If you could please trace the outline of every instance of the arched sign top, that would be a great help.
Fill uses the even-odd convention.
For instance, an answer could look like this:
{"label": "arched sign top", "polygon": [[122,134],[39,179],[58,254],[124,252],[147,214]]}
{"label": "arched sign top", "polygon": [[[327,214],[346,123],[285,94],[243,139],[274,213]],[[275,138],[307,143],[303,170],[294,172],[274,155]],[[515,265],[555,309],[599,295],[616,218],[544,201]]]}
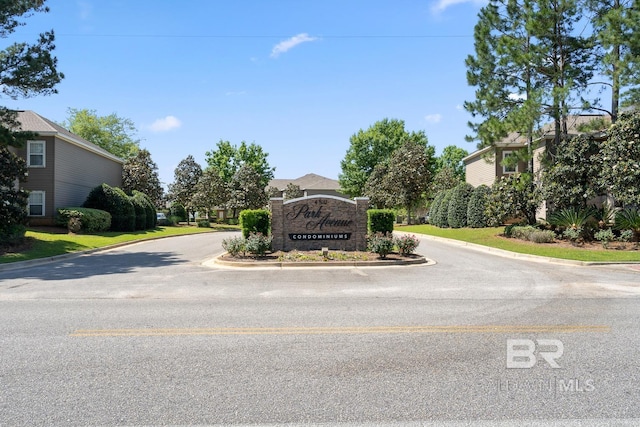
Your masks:
{"label": "arched sign top", "polygon": [[333,195],[325,195],[320,194],[316,195],[304,196],[302,197],[288,200],[283,202],[284,205],[295,203],[302,201],[308,201],[312,199],[333,199],[338,201],[343,202],[349,203],[355,205],[356,201]]}

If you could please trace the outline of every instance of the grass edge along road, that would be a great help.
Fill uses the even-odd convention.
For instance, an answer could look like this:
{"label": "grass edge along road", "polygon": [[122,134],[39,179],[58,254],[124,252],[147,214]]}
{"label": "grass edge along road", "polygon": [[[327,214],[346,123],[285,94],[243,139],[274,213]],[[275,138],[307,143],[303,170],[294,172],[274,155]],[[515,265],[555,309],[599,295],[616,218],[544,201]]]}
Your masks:
{"label": "grass edge along road", "polygon": [[554,243],[540,244],[517,239],[501,237],[505,227],[482,228],[474,229],[470,228],[446,229],[436,227],[432,225],[414,225],[396,227],[397,231],[427,235],[452,239],[523,254],[570,260],[590,262],[640,262],[640,251],[624,251],[612,249],[604,250],[586,249],[565,247]]}
{"label": "grass edge along road", "polygon": [[207,228],[189,227],[185,226],[171,227],[160,226],[155,229],[135,232],[105,232],[90,234],[75,234],[61,233],[59,229],[53,228],[49,231],[42,229],[35,230],[30,228],[25,235],[30,241],[30,246],[26,250],[13,253],[9,252],[0,256],[0,264],[38,259],[110,246],[119,243],[134,242],[165,237],[211,232],[220,229],[237,229],[237,227]]}

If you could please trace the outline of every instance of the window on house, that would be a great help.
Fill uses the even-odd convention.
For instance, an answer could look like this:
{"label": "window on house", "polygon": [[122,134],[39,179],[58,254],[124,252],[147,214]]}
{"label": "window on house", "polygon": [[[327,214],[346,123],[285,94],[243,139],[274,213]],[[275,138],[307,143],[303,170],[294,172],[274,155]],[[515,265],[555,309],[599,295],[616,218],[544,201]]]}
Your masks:
{"label": "window on house", "polygon": [[[514,173],[518,172],[518,165],[513,151],[503,151],[502,157],[503,161],[503,174],[507,174]],[[513,157],[510,160],[509,157]]]}
{"label": "window on house", "polygon": [[29,216],[44,216],[45,212],[45,191],[31,191],[29,195],[28,202],[28,212]]}
{"label": "window on house", "polygon": [[45,157],[46,153],[45,146],[45,141],[28,141],[27,150],[27,159],[29,167],[45,167]]}

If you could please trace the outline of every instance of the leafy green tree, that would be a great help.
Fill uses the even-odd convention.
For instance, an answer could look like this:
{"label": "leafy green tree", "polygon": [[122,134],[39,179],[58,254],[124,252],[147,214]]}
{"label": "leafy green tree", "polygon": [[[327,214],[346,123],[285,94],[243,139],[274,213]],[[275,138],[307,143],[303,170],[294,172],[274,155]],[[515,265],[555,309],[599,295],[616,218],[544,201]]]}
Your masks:
{"label": "leafy green tree", "polygon": [[591,135],[584,134],[579,136],[561,140],[557,147],[557,151],[552,162],[543,169],[541,182],[544,197],[552,210],[558,210],[571,207],[580,208],[586,208],[590,200],[603,194],[603,189],[598,180],[600,171],[600,155],[601,143]]}
{"label": "leafy green tree", "polygon": [[133,122],[129,119],[120,117],[113,113],[107,116],[98,116],[96,110],[69,108],[67,120],[60,124],[71,132],[95,144],[116,156],[125,159],[135,156],[139,149],[140,140],[136,138],[137,130]]}
{"label": "leafy green tree", "polygon": [[532,185],[533,177],[527,172],[500,177],[492,186],[487,199],[487,205],[486,212],[488,225],[493,226],[497,226],[503,224],[506,220],[516,218],[522,219],[530,224],[535,224],[536,220],[536,212],[542,200],[540,188],[536,185]]}
{"label": "leafy green tree", "polygon": [[453,168],[447,166],[440,168],[433,178],[430,187],[430,194],[435,195],[442,191],[454,188],[457,185],[461,182],[464,182],[460,178],[455,172]]}
{"label": "leafy green tree", "polygon": [[215,150],[206,152],[206,161],[209,167],[217,170],[224,182],[229,183],[240,169],[244,166],[250,166],[260,177],[260,183],[265,189],[274,176],[275,168],[270,166],[268,162],[268,153],[264,152],[261,146],[254,143],[248,144],[243,140],[239,146],[234,146],[228,141],[219,140]]}
{"label": "leafy green tree", "polygon": [[428,145],[427,137],[423,131],[415,132],[406,132],[404,120],[390,119],[386,118],[375,123],[366,130],[360,130],[350,138],[350,145],[344,158],[341,162],[341,173],[339,177],[340,186],[345,193],[352,197],[363,196],[366,182],[376,166],[390,158],[391,154],[405,142],[410,141],[420,144],[430,150],[430,157],[434,159],[434,149]]}
{"label": "leafy green tree", "polygon": [[[57,59],[51,54],[54,49],[54,31],[49,31],[40,34],[36,42],[30,44],[25,42],[13,43],[0,51],[0,95],[12,99],[27,98],[38,95],[47,95],[57,93],[55,87],[64,76],[57,69]],[[26,163],[15,154],[15,148],[23,147],[27,140],[33,137],[32,133],[20,131],[20,124],[16,121],[17,113],[0,106],[0,219],[0,241],[5,242],[19,241],[24,235],[27,216],[26,208],[28,202],[27,193],[16,187],[17,182],[25,179]],[[17,1],[1,0],[0,5],[0,38],[7,38],[19,27],[25,25],[20,19],[38,12],[49,12],[48,7],[44,6],[44,0],[25,0]]]}
{"label": "leafy green tree", "polygon": [[141,192],[148,196],[157,208],[162,205],[164,191],[161,185],[158,174],[158,168],[155,162],[151,159],[151,155],[149,151],[145,149],[140,149],[135,156],[128,158],[123,166],[122,189],[129,195],[133,194],[133,190]]}
{"label": "leafy green tree", "polygon": [[611,106],[609,110],[604,110],[610,114],[613,124],[617,121],[619,108],[621,103],[628,105],[640,104],[640,34],[640,2],[636,0],[586,0],[587,7],[591,14],[591,20],[597,42],[594,47],[597,56],[600,73],[604,76],[608,77],[609,81],[602,84],[611,88]]}
{"label": "leafy green tree", "polygon": [[201,166],[197,163],[192,155],[189,155],[180,162],[174,171],[174,182],[169,187],[170,199],[178,203],[184,207],[187,212],[187,222],[189,222],[190,213],[194,213],[194,207],[192,204],[192,198],[196,190],[196,186],[203,173]]}
{"label": "leafy green tree", "polygon": [[571,109],[592,109],[594,102],[583,99],[594,72],[595,65],[591,37],[584,36],[580,29],[575,28],[581,19],[581,4],[576,0],[553,0],[542,2],[531,0],[490,0],[489,4],[482,9],[475,30],[475,54],[467,58],[467,76],[469,84],[476,87],[476,100],[465,103],[465,108],[475,117],[482,118],[480,122],[470,124],[481,147],[490,146],[512,133],[524,135],[529,143],[528,164],[531,172],[533,164],[533,143],[536,129],[542,117],[551,118],[555,124],[555,143],[567,136],[567,117]]}
{"label": "leafy green tree", "polygon": [[287,185],[284,192],[285,200],[289,200],[302,197],[304,196],[304,192],[302,190],[299,185],[290,182]]}
{"label": "leafy green tree", "polygon": [[394,207],[393,202],[391,199],[387,185],[386,178],[389,171],[389,161],[388,159],[376,165],[365,184],[364,193],[370,200],[370,204],[378,209],[388,209]]}
{"label": "leafy green tree", "polygon": [[425,147],[421,142],[409,140],[393,152],[389,160],[388,172],[383,180],[383,187],[387,190],[389,199],[393,206],[406,208],[408,218],[410,222],[412,213],[418,205],[424,202],[432,178],[433,152],[433,147]]}
{"label": "leafy green tree", "polygon": [[195,187],[195,191],[192,196],[190,205],[194,206],[197,209],[201,209],[205,211],[209,220],[210,214],[216,208],[224,206],[229,198],[229,192],[226,184],[219,175],[218,171],[212,168],[208,168],[201,175]]}
{"label": "leafy green tree", "polygon": [[454,145],[450,145],[445,147],[442,154],[436,158],[436,175],[442,168],[448,168],[453,171],[454,175],[461,181],[465,181],[465,167],[462,159],[470,155],[467,151]]}
{"label": "leafy green tree", "polygon": [[227,208],[232,209],[234,218],[237,217],[237,212],[247,209],[260,209],[266,206],[268,202],[267,193],[263,184],[262,177],[254,168],[249,165],[243,165],[235,174],[229,184],[229,198],[227,202]]}
{"label": "leafy green tree", "polygon": [[600,183],[616,200],[626,204],[640,206],[640,111],[622,114],[619,119],[610,129],[608,139],[603,143],[601,152],[602,160]]}

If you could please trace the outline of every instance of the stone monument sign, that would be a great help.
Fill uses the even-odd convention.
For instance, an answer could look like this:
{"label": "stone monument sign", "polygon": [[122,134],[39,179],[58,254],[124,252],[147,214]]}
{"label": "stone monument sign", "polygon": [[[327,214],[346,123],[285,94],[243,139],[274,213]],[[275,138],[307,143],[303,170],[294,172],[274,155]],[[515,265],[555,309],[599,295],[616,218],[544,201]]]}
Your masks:
{"label": "stone monument sign", "polygon": [[271,223],[272,244],[273,250],[319,250],[324,247],[335,250],[358,251],[366,251],[367,217],[369,198],[356,198],[352,200],[330,195],[314,195],[285,201],[281,198],[270,198],[270,204],[272,216]]}

